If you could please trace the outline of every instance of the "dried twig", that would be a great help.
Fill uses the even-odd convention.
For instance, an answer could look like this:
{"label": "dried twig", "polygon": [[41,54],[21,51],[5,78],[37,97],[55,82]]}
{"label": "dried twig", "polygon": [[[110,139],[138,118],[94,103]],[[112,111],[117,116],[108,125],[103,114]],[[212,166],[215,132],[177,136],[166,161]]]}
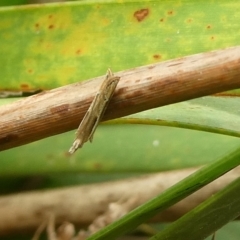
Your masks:
{"label": "dried twig", "polygon": [[[178,59],[150,65],[116,73],[121,79],[105,114],[102,120],[107,120],[124,116],[141,111],[206,95],[212,94],[240,87],[240,47],[233,47],[228,49],[194,55]],[[99,83],[104,80],[104,76],[88,81],[69,85],[35,95],[2,107],[0,109],[0,150],[3,150],[29,143],[37,140],[77,128],[79,123],[83,117],[95,95],[96,91],[99,87]]]}
{"label": "dried twig", "polygon": [[[0,197],[0,234],[8,234],[14,232],[30,230],[35,231],[40,224],[49,218],[49,214],[54,214],[57,224],[62,224],[65,220],[82,227],[88,225],[88,232],[91,233],[112,222],[136,207],[147,201],[195,171],[197,169],[182,170],[166,172],[113,182],[89,185],[55,190],[31,192]],[[175,205],[167,210],[157,215],[153,220],[156,221],[171,221],[175,220],[224,187],[239,176],[240,172],[240,167],[231,171]]]}

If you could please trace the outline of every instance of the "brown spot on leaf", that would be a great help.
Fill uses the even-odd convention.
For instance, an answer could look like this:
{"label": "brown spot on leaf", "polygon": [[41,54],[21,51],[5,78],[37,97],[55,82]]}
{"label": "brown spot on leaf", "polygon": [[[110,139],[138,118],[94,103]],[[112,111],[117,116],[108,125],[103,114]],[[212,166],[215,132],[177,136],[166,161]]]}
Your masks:
{"label": "brown spot on leaf", "polygon": [[213,36],[211,36],[211,40],[214,40],[216,38]]}
{"label": "brown spot on leaf", "polygon": [[211,29],[211,25],[209,25],[205,28],[210,29]]}
{"label": "brown spot on leaf", "polygon": [[191,17],[190,19],[187,20],[188,23],[191,23],[192,21]]}
{"label": "brown spot on leaf", "polygon": [[28,69],[28,73],[30,74],[34,72],[33,71],[32,69]]}
{"label": "brown spot on leaf", "polygon": [[76,52],[77,55],[80,55],[81,53],[81,49],[78,49]]}
{"label": "brown spot on leaf", "polygon": [[167,15],[168,14],[169,15],[173,15],[173,11],[172,10],[168,11]]}
{"label": "brown spot on leaf", "polygon": [[149,9],[145,8],[147,9],[141,9],[135,12],[134,11],[134,16],[137,20],[139,22],[143,21],[149,14]]}
{"label": "brown spot on leaf", "polygon": [[68,111],[69,107],[69,104],[64,104],[51,108],[50,109],[50,110],[52,114],[57,114],[55,113],[59,114],[63,113],[67,111]]}
{"label": "brown spot on leaf", "polygon": [[49,15],[48,17],[50,20],[53,16],[54,15]]}
{"label": "brown spot on leaf", "polygon": [[40,25],[38,24],[40,23],[36,23],[35,26],[35,28],[39,28]]}
{"label": "brown spot on leaf", "polygon": [[98,170],[102,169],[102,165],[100,163],[96,162],[96,164],[95,162],[93,166],[94,168],[94,169]]}
{"label": "brown spot on leaf", "polygon": [[95,4],[95,7],[98,9],[102,8],[101,7],[101,5],[99,4]]}
{"label": "brown spot on leaf", "polygon": [[164,18],[162,18],[161,17],[160,22],[164,22]]}
{"label": "brown spot on leaf", "polygon": [[52,24],[48,26],[49,29],[53,29],[54,27],[54,25]]}
{"label": "brown spot on leaf", "polygon": [[161,55],[157,54],[156,54],[152,56],[154,57],[153,58],[157,60],[161,59]]}
{"label": "brown spot on leaf", "polygon": [[28,89],[29,89],[29,85],[25,83],[21,84],[20,83],[20,88],[25,90]]}

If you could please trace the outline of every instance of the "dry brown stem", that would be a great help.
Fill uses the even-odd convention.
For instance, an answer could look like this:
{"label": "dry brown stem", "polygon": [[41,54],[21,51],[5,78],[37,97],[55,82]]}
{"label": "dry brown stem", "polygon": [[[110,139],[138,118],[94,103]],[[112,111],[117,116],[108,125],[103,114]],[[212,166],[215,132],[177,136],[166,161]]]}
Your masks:
{"label": "dry brown stem", "polygon": [[[55,214],[57,225],[62,224],[65,220],[82,227],[88,225],[88,232],[94,232],[125,214],[160,193],[196,170],[197,169],[186,169],[184,170],[172,171],[148,175],[132,179],[126,179],[120,181],[96,184],[53,190],[23,193],[0,197],[0,234],[7,234],[20,231],[30,230],[34,231],[45,221],[49,218],[49,214]],[[171,221],[175,220],[221,189],[239,176],[240,172],[240,167],[238,167],[213,182],[175,205],[167,210],[157,215],[153,220],[156,221]]]}
{"label": "dry brown stem", "polygon": [[[169,104],[240,87],[240,47],[238,46],[229,49],[199,54],[146,66],[115,73],[115,75],[121,78],[114,95],[102,120],[107,120],[132,114],[141,111]],[[0,108],[0,150],[3,150],[29,143],[34,141],[77,128],[79,123],[82,119],[95,95],[104,76],[84,82],[76,83],[31,96]]]}

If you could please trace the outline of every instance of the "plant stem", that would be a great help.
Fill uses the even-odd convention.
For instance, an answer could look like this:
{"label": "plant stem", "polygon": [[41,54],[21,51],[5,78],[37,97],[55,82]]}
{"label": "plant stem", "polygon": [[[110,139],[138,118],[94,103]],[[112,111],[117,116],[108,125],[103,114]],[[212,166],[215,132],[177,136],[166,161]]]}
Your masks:
{"label": "plant stem", "polygon": [[[203,96],[233,89],[240,88],[240,46],[212,52],[198,54],[186,57],[115,73],[115,75],[121,78],[116,90],[103,118],[103,120],[113,119],[149,109]],[[105,77],[103,76],[81,83],[77,83],[58,88],[50,91],[46,91],[26,98],[0,108],[0,151],[15,147],[77,128],[94,97],[99,86]]]}

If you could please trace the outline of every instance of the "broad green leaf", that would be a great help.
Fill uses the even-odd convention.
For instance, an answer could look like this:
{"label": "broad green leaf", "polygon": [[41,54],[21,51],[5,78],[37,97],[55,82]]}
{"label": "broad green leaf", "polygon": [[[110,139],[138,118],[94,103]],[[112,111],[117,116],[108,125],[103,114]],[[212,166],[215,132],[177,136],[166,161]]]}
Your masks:
{"label": "broad green leaf", "polygon": [[141,0],[137,1],[87,1],[14,7],[0,8],[0,21],[0,54],[5,57],[0,57],[1,73],[1,89],[34,89],[38,88],[47,89],[104,74],[109,67],[116,71],[201,52],[238,45],[240,35],[238,23],[240,19],[240,2],[224,0],[218,1],[209,1],[205,0],[197,1],[184,0],[170,1]]}
{"label": "broad green leaf", "polygon": [[148,172],[184,168],[202,165],[213,161],[240,146],[240,140],[236,138],[223,136],[209,133],[157,126],[131,125],[112,125],[107,126],[100,126],[96,132],[93,142],[85,144],[83,148],[77,151],[71,158],[67,153],[74,139],[74,131],[49,138],[20,147],[0,152],[0,161],[1,165],[0,172],[0,176],[11,176],[71,172]]}

